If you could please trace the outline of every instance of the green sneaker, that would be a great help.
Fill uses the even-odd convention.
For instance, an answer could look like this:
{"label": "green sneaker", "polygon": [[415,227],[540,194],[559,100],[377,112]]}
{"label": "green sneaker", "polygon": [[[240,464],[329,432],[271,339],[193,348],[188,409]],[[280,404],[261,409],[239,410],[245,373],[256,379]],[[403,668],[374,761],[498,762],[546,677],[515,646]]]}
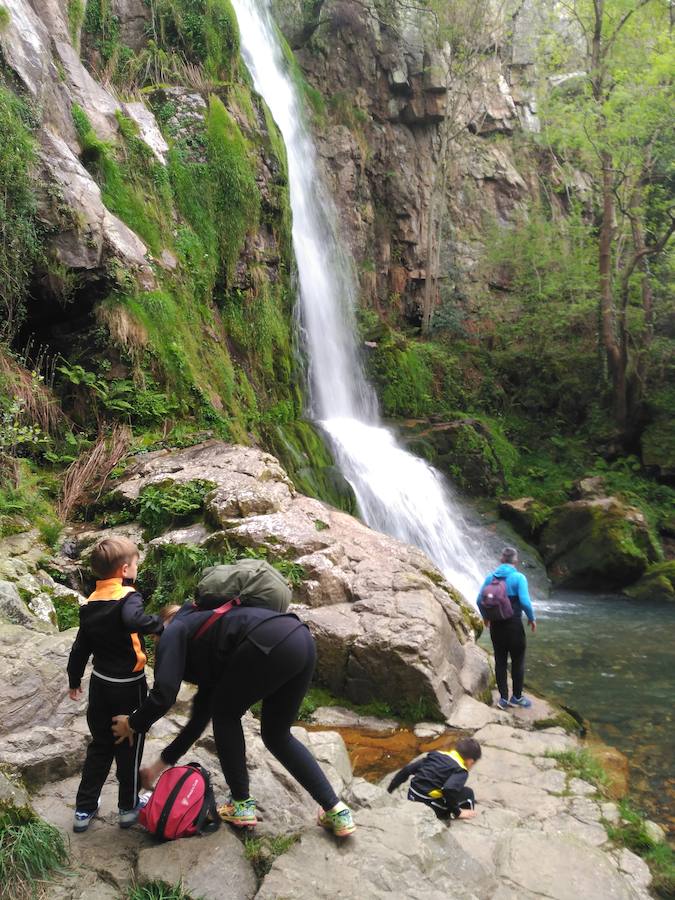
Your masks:
{"label": "green sneaker", "polygon": [[222,820],[238,827],[252,827],[257,825],[256,806],[255,800],[249,797],[245,800],[236,800],[232,799],[227,803],[218,809],[219,816]]}
{"label": "green sneaker", "polygon": [[352,834],[355,830],[355,824],[350,810],[344,803],[340,802],[333,810],[329,811],[320,810],[318,817],[317,824],[333,832],[337,837],[345,837]]}

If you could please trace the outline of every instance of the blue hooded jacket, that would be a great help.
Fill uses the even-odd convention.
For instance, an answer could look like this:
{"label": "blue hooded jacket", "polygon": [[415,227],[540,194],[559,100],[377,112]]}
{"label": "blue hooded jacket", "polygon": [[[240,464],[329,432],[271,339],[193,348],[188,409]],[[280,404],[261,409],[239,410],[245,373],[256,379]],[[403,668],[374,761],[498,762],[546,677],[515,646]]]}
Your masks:
{"label": "blue hooded jacket", "polygon": [[479,592],[477,602],[478,609],[482,615],[481,595],[483,588],[491,583],[493,576],[506,579],[506,589],[514,610],[514,617],[520,618],[521,614],[525,613],[529,622],[535,621],[535,616],[529,594],[528,586],[526,577],[511,564],[502,564],[495,570],[487,576]]}

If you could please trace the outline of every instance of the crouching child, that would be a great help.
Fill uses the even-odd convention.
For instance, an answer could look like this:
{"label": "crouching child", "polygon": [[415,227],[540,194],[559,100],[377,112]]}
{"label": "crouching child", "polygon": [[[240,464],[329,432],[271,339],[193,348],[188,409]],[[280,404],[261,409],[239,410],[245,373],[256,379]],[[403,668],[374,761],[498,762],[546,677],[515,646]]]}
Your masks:
{"label": "crouching child", "polygon": [[431,751],[427,755],[408,764],[394,776],[388,787],[390,794],[412,776],[412,780],[408,790],[407,800],[424,803],[432,808],[439,819],[457,818],[462,819],[472,818],[476,815],[474,791],[466,785],[470,770],[481,757],[482,753],[479,743],[475,739],[466,738],[460,740],[453,751]]}
{"label": "crouching child", "polygon": [[138,549],[130,540],[120,537],[112,537],[100,541],[91,554],[91,567],[97,577],[96,589],[80,608],[80,626],[68,660],[69,697],[78,700],[82,694],[81,681],[89,658],[93,655],[93,669],[90,681],[87,721],[91,734],[77,795],[73,826],[75,832],[85,832],[98,810],[100,794],[115,759],[119,789],[119,826],[126,829],[136,822],[139,809],[139,771],[143,749],[143,735],[137,735],[135,741],[116,743],[111,728],[113,717],[122,714],[129,715],[141,706],[147,694],[145,672],[146,658],[143,635],[162,633],[163,626],[158,616],[147,614],[143,607],[143,599],[132,583],[137,576]]}

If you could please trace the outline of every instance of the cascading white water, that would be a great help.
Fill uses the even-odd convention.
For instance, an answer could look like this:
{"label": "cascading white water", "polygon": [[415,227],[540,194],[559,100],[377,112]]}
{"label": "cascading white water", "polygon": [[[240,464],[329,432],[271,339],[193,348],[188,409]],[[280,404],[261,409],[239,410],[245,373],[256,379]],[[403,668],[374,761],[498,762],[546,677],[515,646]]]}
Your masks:
{"label": "cascading white water", "polygon": [[364,520],[371,526],[422,548],[453,584],[469,598],[474,598],[481,575],[473,553],[469,549],[461,514],[440,474],[420,459],[400,448],[391,432],[380,424],[376,396],[365,378],[356,348],[354,314],[357,291],[353,262],[337,237],[335,209],[318,173],[314,145],[305,126],[302,108],[285,62],[267,0],[232,0],[240,28],[242,53],[258,93],[264,98],[284,139],[287,152],[293,224],[293,244],[298,267],[301,323],[306,343],[309,369],[310,411],[330,438],[338,466],[353,488]]}

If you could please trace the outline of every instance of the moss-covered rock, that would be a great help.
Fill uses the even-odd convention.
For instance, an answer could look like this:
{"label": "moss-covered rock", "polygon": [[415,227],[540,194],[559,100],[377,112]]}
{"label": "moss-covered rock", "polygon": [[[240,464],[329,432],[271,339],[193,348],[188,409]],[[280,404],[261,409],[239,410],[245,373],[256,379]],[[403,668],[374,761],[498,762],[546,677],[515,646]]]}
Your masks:
{"label": "moss-covered rock", "polygon": [[550,508],[541,502],[531,497],[525,497],[512,500],[504,500],[500,502],[499,507],[500,516],[512,525],[516,532],[527,540],[532,540],[538,536],[551,514]]}
{"label": "moss-covered rock", "polygon": [[642,513],[635,508],[626,506],[614,497],[591,500],[581,500],[568,503],[556,508],[541,535],[540,548],[550,576],[556,584],[569,587],[620,588],[637,580],[651,563],[659,559],[662,552]]}
{"label": "moss-covered rock", "polygon": [[675,560],[669,560],[650,566],[636,583],[625,590],[626,595],[632,598],[640,600],[665,599],[675,602]]}
{"label": "moss-covered rock", "polygon": [[495,496],[503,491],[516,456],[516,451],[496,427],[476,418],[461,418],[453,421],[431,424],[407,423],[404,427],[404,435],[411,450],[426,458],[450,477],[456,485],[470,494]]}
{"label": "moss-covered rock", "polygon": [[266,441],[289,474],[296,487],[300,492],[328,503],[351,514],[356,514],[356,500],[352,488],[336,466],[329,449],[321,435],[311,423],[302,420],[268,426],[265,432]]}

